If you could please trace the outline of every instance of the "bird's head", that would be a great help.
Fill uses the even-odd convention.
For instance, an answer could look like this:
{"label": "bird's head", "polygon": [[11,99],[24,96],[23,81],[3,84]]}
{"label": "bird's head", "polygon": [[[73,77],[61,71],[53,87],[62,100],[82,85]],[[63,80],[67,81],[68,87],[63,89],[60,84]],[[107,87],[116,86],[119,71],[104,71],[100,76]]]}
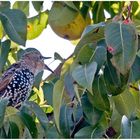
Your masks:
{"label": "bird's head", "polygon": [[25,52],[22,57],[22,59],[21,57],[22,61],[24,61],[27,66],[28,64],[28,66],[32,72],[36,75],[40,72],[44,70],[45,69],[49,70],[49,71],[53,72],[44,62],[45,59],[49,59],[52,57],[46,57],[42,56],[42,55],[38,50],[34,49],[35,50]]}

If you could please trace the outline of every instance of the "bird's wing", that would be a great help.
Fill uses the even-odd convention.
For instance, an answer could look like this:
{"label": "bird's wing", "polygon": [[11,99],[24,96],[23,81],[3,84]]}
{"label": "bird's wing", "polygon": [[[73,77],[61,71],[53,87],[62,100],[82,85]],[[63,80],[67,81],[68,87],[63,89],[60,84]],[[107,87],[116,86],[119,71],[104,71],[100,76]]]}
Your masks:
{"label": "bird's wing", "polygon": [[16,70],[20,67],[20,63],[18,62],[16,63],[15,63],[12,65],[5,71],[0,79],[0,92],[4,90],[7,85],[9,84],[12,79],[13,76]]}

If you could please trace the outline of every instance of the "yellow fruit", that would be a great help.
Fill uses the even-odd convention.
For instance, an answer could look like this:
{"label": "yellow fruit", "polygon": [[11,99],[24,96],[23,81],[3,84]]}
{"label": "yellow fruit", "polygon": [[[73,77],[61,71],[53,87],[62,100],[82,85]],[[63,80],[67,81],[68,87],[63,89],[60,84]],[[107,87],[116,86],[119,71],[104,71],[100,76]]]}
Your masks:
{"label": "yellow fruit", "polygon": [[48,22],[54,32],[59,36],[69,40],[75,40],[81,37],[81,35],[86,26],[89,25],[91,20],[90,21],[89,15],[85,20],[80,13],[81,12],[72,9],[66,5],[65,5],[61,2],[54,2],[51,10],[49,14],[49,17]]}

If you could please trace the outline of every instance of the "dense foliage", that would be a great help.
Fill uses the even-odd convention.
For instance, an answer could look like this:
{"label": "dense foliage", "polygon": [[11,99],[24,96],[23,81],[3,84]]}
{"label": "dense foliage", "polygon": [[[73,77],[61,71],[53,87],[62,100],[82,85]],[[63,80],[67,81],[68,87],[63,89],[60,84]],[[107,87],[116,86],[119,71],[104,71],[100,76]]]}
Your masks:
{"label": "dense foliage", "polygon": [[[17,1],[11,7],[11,3],[7,1],[1,1],[0,4],[0,72],[1,75],[8,67],[19,59],[24,50],[19,47],[21,45],[26,47],[26,41],[38,37],[47,26],[49,24],[54,32],[61,37],[70,41],[76,46],[73,54],[66,59],[64,59],[56,52],[54,55],[55,60],[59,60],[62,62],[55,71],[55,75],[52,74],[44,80],[41,79],[43,73],[40,73],[36,78],[29,100],[23,104],[20,110],[18,110],[12,107],[7,107],[7,99],[0,100],[0,138],[140,138],[140,133],[139,129],[140,125],[140,89],[139,91],[140,67],[139,36],[140,30],[140,2],[111,1],[111,2],[94,1],[74,2],[70,1],[60,2],[53,2],[51,10],[45,9],[43,1],[34,1],[29,3],[28,1]],[[31,3],[38,14],[38,15],[32,17],[29,11]]]}

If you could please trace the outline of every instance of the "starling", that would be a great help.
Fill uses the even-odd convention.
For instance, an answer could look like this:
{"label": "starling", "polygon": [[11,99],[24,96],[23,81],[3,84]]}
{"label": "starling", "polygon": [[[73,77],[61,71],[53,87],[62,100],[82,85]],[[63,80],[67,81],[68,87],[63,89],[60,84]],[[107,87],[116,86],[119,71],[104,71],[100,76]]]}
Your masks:
{"label": "starling", "polygon": [[48,66],[44,64],[44,59],[47,59],[51,57],[43,57],[39,51],[37,50],[33,50],[35,51],[26,52],[18,62],[12,65],[5,71],[0,79],[0,97],[1,99],[6,98],[8,98],[9,101],[8,106],[12,106],[18,108],[19,108],[24,101],[26,101],[29,96],[33,85],[34,79],[37,74],[45,69],[49,70],[49,71],[53,72]]}

